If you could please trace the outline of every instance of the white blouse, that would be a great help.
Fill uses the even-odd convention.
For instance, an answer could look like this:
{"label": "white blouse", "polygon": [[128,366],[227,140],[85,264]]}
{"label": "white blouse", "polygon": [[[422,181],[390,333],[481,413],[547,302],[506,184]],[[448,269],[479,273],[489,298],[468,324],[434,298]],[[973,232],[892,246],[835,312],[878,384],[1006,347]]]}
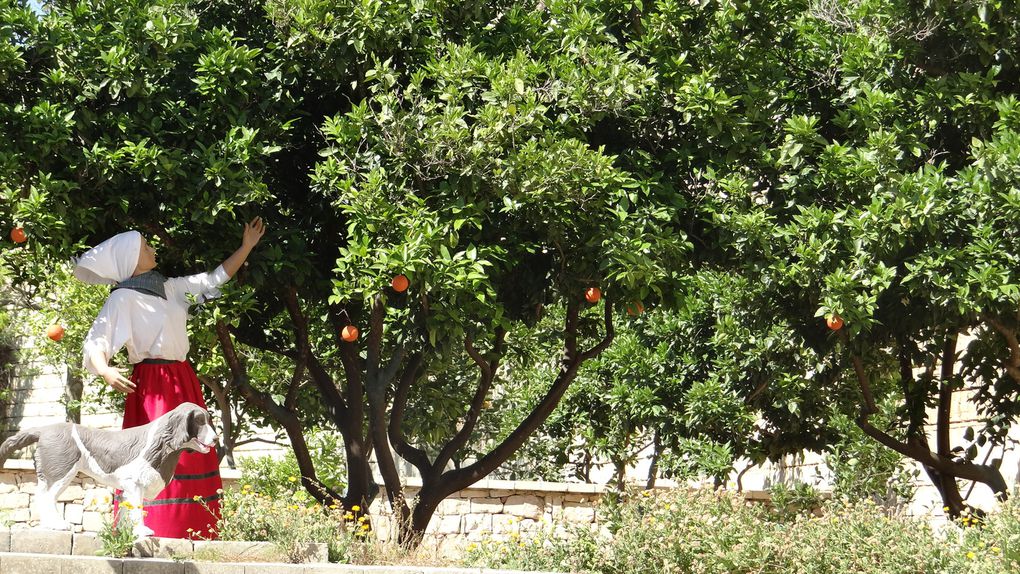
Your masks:
{"label": "white blouse", "polygon": [[91,374],[99,374],[90,357],[93,351],[102,350],[109,361],[122,347],[127,346],[130,363],[134,364],[148,358],[157,358],[173,360],[185,360],[189,349],[186,324],[190,305],[189,294],[199,301],[216,294],[216,288],[231,278],[221,264],[215,271],[167,279],[164,284],[166,299],[129,289],[117,289],[111,293],[95,320],[85,339],[83,351],[83,365]]}

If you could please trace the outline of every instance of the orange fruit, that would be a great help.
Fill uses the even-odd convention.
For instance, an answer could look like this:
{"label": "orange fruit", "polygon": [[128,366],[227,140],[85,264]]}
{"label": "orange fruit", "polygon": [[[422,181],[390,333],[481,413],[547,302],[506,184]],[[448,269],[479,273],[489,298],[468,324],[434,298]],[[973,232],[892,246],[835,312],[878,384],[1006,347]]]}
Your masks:
{"label": "orange fruit", "polygon": [[46,331],[47,336],[54,341],[60,341],[64,335],[64,329],[60,324],[55,324],[49,326]]}
{"label": "orange fruit", "polygon": [[601,290],[597,287],[589,287],[585,292],[585,299],[590,303],[595,303],[599,301],[601,297]]}
{"label": "orange fruit", "polygon": [[392,280],[391,285],[394,290],[399,293],[406,291],[409,285],[409,281],[407,277],[402,274],[397,274]]}
{"label": "orange fruit", "polygon": [[843,327],[844,323],[843,319],[837,314],[832,314],[834,315],[829,316],[826,321],[827,325],[830,329],[835,331],[840,329]]}
{"label": "orange fruit", "polygon": [[359,331],[354,325],[349,325],[342,328],[341,335],[342,339],[347,342],[351,342],[356,341],[359,335]]}
{"label": "orange fruit", "polygon": [[627,313],[632,316],[640,314],[644,312],[644,308],[641,302],[637,301],[632,304],[627,305]]}
{"label": "orange fruit", "polygon": [[12,240],[16,243],[24,243],[27,239],[27,235],[22,227],[16,227],[11,230],[10,236]]}

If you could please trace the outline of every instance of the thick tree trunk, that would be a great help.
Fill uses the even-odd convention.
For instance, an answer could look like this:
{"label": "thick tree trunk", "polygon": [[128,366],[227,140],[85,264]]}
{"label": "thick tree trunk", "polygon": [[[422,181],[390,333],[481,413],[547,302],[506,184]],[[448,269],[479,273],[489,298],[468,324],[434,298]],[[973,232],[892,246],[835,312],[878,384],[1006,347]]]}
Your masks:
{"label": "thick tree trunk", "polygon": [[[559,373],[548,391],[528,416],[499,444],[475,462],[464,467],[446,471],[446,465],[453,453],[467,443],[470,433],[477,421],[485,395],[492,383],[499,360],[485,361],[472,345],[470,340],[466,340],[466,350],[480,370],[480,381],[464,424],[432,463],[424,453],[408,445],[399,429],[399,424],[393,425],[391,420],[389,436],[397,452],[417,466],[423,477],[423,485],[419,492],[409,521],[399,523],[398,540],[411,548],[420,544],[428,525],[440,502],[450,495],[469,486],[485,477],[511,457],[548,418],[575,377],[581,364],[599,354],[610,345],[614,336],[611,301],[605,301],[604,319],[606,334],[600,342],[585,352],[577,349],[577,330],[579,311],[577,304],[568,304],[566,323],[564,333],[564,354]],[[394,401],[394,411],[399,412],[404,408],[400,401],[406,398],[406,381],[402,381]],[[502,350],[503,332],[498,332],[494,349],[498,357]]]}
{"label": "thick tree trunk", "polygon": [[967,506],[959,490],[957,479],[971,480],[985,484],[1003,501],[1008,495],[1008,488],[999,470],[993,466],[954,459],[951,455],[949,433],[956,346],[956,333],[947,333],[942,352],[936,431],[936,452],[931,451],[922,425],[904,442],[899,440],[877,428],[870,421],[870,416],[878,411],[871,388],[870,381],[860,356],[850,351],[849,338],[843,331],[840,335],[848,349],[864,403],[855,423],[871,438],[906,457],[921,463],[941,495],[951,517],[957,517]]}

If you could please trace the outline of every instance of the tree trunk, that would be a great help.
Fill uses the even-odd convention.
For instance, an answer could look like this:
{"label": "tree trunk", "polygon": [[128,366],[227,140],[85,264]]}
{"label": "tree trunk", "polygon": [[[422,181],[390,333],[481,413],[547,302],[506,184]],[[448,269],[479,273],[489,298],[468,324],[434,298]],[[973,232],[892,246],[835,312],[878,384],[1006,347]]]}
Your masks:
{"label": "tree trunk", "polygon": [[[471,429],[476,422],[485,393],[495,374],[498,361],[485,361],[473,347],[470,340],[466,341],[466,350],[475,361],[481,373],[479,387],[470,407],[465,425],[448,443],[434,462],[429,462],[424,453],[408,445],[400,432],[391,425],[389,436],[397,451],[419,468],[424,479],[409,521],[398,523],[398,540],[409,547],[415,547],[422,541],[428,525],[440,502],[450,495],[467,487],[488,475],[518,451],[525,442],[549,417],[576,376],[581,364],[599,354],[611,344],[614,336],[611,301],[606,300],[604,310],[605,336],[597,345],[583,352],[577,348],[577,329],[579,309],[576,303],[568,304],[566,323],[564,333],[564,352],[560,369],[550,388],[528,416],[499,444],[475,462],[459,469],[445,470],[445,466],[453,452],[465,444]],[[502,351],[502,333],[496,339],[495,351]],[[395,398],[393,410],[400,410],[404,407]],[[405,379],[397,391],[406,393]]]}

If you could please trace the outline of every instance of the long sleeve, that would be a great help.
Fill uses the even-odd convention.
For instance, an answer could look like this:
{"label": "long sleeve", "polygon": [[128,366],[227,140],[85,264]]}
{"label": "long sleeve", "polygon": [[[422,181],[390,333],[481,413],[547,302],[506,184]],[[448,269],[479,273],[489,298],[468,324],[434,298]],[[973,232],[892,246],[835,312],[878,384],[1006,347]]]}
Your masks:
{"label": "long sleeve", "polygon": [[86,370],[94,375],[98,374],[97,366],[92,363],[91,357],[92,351],[101,350],[109,360],[132,339],[132,323],[128,312],[124,307],[124,299],[116,296],[111,296],[107,300],[94,321],[85,339],[83,346],[83,366]]}
{"label": "long sleeve", "polygon": [[219,296],[218,287],[227,282],[230,277],[221,264],[214,271],[181,277],[169,278],[165,283],[168,299],[172,299],[186,305],[188,304],[187,297],[188,293],[194,295],[199,302]]}

